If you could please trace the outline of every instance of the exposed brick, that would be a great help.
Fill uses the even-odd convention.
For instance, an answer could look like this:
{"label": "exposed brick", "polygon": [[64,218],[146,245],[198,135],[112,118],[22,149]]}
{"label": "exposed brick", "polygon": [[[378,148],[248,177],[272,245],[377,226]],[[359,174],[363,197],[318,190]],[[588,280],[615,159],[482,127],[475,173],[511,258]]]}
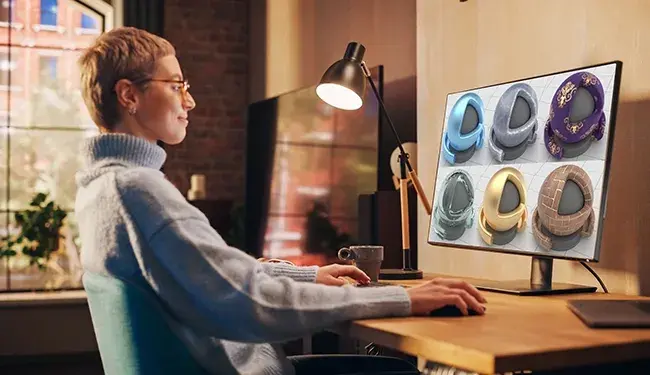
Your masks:
{"label": "exposed brick", "polygon": [[248,30],[248,0],[165,0],[165,15],[164,36],[175,46],[178,58],[191,86],[190,91],[197,103],[197,107],[190,113],[190,123],[186,139],[181,145],[165,146],[168,156],[164,169],[168,178],[184,195],[188,191],[191,174],[204,174],[206,178],[206,191],[208,199],[227,199],[242,200],[244,195],[245,123],[243,118],[248,101]]}

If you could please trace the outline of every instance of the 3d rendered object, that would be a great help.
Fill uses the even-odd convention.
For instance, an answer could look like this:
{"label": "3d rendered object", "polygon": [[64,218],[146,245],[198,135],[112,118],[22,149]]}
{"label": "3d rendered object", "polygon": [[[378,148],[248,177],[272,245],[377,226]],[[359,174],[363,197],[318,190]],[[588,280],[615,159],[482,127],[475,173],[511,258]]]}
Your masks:
{"label": "3d rendered object", "polygon": [[576,157],[586,152],[593,141],[603,139],[606,123],[606,117],[603,111],[604,105],[604,90],[600,80],[593,73],[583,71],[572,74],[559,86],[553,98],[550,106],[549,115],[544,128],[544,140],[547,151],[557,159]]}
{"label": "3d rendered object", "polygon": [[536,93],[530,85],[523,83],[516,83],[507,89],[498,101],[495,111],[488,141],[490,151],[496,161],[502,162],[506,160],[513,160],[521,156],[526,150],[528,145],[536,142],[538,123],[538,102]]}
{"label": "3d rendered object", "polygon": [[476,150],[482,147],[484,140],[484,113],[483,102],[477,94],[469,92],[461,96],[452,108],[448,118],[446,131],[443,136],[442,151],[444,158],[452,165],[466,162],[472,157]]}
{"label": "3d rendered object", "polygon": [[490,245],[505,245],[514,239],[515,235],[525,229],[527,217],[526,198],[526,190],[522,173],[513,167],[504,167],[495,173],[489,181],[484,194],[484,200],[479,212],[479,232],[483,240]]}
{"label": "3d rendered object", "polygon": [[592,183],[586,171],[576,165],[564,165],[553,170],[546,178],[541,187],[537,206],[533,213],[533,234],[539,245],[546,250],[564,251],[575,247],[582,237],[591,236],[594,227],[593,194]]}
{"label": "3d rendered object", "polygon": [[436,234],[442,239],[453,241],[461,237],[464,233],[466,229],[471,227],[473,223],[475,212],[473,205],[474,203],[474,189],[471,177],[466,171],[458,169],[454,171],[446,177],[442,183],[440,197],[435,205],[433,214],[431,219],[433,228]]}

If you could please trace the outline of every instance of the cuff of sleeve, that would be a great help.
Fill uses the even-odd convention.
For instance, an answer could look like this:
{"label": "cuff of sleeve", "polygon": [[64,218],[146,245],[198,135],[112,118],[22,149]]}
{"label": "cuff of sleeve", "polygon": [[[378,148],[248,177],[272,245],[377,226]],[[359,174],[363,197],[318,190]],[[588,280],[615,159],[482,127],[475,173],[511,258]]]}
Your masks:
{"label": "cuff of sleeve", "polygon": [[370,317],[374,317],[395,316],[402,317],[411,315],[411,301],[406,289],[400,286],[364,287],[357,287],[349,286],[355,289],[358,294],[359,301],[366,301],[365,309],[370,312]]}
{"label": "cuff of sleeve", "polygon": [[285,276],[290,278],[296,281],[303,282],[315,282],[317,273],[319,266],[308,266],[300,267],[287,264],[277,263],[272,265],[273,269],[272,275],[277,276]]}

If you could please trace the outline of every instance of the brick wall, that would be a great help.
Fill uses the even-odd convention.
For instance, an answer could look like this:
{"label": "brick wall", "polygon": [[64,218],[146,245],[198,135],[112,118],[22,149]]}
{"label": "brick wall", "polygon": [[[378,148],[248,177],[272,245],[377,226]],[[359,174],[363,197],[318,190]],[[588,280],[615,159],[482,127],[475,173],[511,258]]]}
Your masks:
{"label": "brick wall", "polygon": [[208,199],[243,199],[244,189],[245,124],[244,116],[248,100],[248,0],[165,0],[164,36],[176,47],[179,60],[191,87],[190,91],[197,103],[196,108],[190,112],[190,122],[186,139],[178,146],[164,146],[168,153],[168,158],[164,168],[165,173],[184,195],[189,188],[190,175],[198,173],[206,175],[206,186]]}

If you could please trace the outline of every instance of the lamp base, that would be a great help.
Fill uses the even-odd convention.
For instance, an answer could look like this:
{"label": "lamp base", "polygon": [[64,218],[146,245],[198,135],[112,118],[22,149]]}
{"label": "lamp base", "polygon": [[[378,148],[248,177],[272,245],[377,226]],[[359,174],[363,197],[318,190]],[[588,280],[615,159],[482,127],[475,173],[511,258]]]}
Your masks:
{"label": "lamp base", "polygon": [[405,269],[381,269],[379,277],[380,280],[406,280],[423,279],[423,273],[421,270]]}

